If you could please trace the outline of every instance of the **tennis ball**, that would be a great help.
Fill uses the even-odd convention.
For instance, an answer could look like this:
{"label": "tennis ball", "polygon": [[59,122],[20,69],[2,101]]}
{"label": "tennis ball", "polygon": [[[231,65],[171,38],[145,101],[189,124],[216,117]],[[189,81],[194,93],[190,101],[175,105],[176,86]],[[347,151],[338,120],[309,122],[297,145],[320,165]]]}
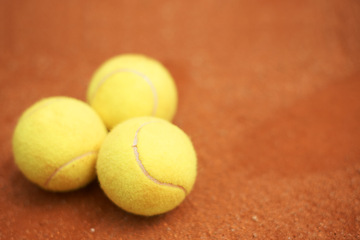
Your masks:
{"label": "tennis ball", "polygon": [[128,120],[116,126],[108,135],[105,139],[101,147],[96,167],[99,181],[102,188],[107,196],[117,205],[124,210],[135,214],[149,216],[160,214],[171,210],[178,206],[192,190],[196,177],[197,160],[195,151],[189,137],[179,128],[167,121],[153,117],[141,117]]}
{"label": "tennis ball", "polygon": [[175,114],[177,106],[177,90],[173,79],[168,71],[160,62],[142,55],[134,54],[124,54],[110,59],[101,65],[94,74],[90,82],[87,93],[87,100],[105,122],[106,126],[110,129],[119,123],[130,118],[144,116],[154,116],[171,121]]}
{"label": "tennis ball", "polygon": [[66,97],[51,97],[39,101],[26,110],[20,118],[15,129],[13,137],[13,150],[15,162],[22,173],[31,181],[44,189],[54,191],[67,191],[76,189],[86,185],[95,178],[95,166],[98,150],[107,133],[106,128],[100,118],[92,108],[85,103],[78,100]]}

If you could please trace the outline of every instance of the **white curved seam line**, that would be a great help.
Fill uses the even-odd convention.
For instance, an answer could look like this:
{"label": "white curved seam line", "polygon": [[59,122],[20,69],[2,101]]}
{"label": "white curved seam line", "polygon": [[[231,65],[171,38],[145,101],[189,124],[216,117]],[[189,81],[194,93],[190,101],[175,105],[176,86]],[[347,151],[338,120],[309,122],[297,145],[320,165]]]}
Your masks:
{"label": "white curved seam line", "polygon": [[137,146],[138,142],[138,135],[141,129],[146,125],[155,121],[150,121],[141,125],[137,130],[135,134],[135,135],[132,147],[133,147],[135,157],[138,164],[145,176],[149,179],[157,184],[166,186],[178,188],[184,191],[185,195],[187,195],[187,192],[185,188],[181,186],[169,183],[160,182],[160,181],[150,175],[146,170],[139,157],[139,154]]}
{"label": "white curved seam line", "polygon": [[41,105],[43,106],[40,106],[32,110],[27,113],[27,117],[29,117],[36,113],[37,112],[50,105],[53,103],[58,101],[62,99],[53,99],[44,104]]}
{"label": "white curved seam line", "polygon": [[55,170],[47,180],[46,180],[45,185],[46,187],[49,183],[57,173],[70,164],[82,158],[92,154],[96,154],[98,152],[96,151],[90,151],[72,159],[61,166]]}
{"label": "white curved seam line", "polygon": [[154,116],[155,116],[158,106],[158,96],[155,87],[150,79],[144,74],[138,71],[132,69],[128,69],[124,68],[125,69],[118,69],[106,75],[98,84],[90,101],[92,101],[94,97],[94,96],[98,90],[105,82],[108,78],[117,73],[125,72],[129,72],[134,74],[142,78],[150,87],[152,92],[154,105],[152,111],[151,115]]}

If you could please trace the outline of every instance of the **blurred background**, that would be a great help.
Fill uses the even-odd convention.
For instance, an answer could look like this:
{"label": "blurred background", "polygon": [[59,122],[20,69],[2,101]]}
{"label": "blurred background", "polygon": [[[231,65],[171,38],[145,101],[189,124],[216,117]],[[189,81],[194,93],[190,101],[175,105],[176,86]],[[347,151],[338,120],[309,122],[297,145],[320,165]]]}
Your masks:
{"label": "blurred background", "polygon": [[[205,1],[59,1],[46,1],[6,0],[0,2],[0,104],[1,108],[0,155],[0,239],[134,239],[138,238],[159,239],[360,239],[360,126],[360,2],[356,0],[276,1],[215,0]],[[191,136],[198,154],[198,178],[194,189],[181,206],[170,213],[149,219],[131,215],[120,210],[105,197],[96,181],[80,191],[62,194],[44,192],[26,180],[14,165],[11,148],[11,136],[18,118],[25,109],[41,98],[57,95],[65,95],[85,100],[87,86],[94,71],[106,59],[122,53],[141,53],[160,60],[174,76],[179,92],[179,106],[174,122]]]}

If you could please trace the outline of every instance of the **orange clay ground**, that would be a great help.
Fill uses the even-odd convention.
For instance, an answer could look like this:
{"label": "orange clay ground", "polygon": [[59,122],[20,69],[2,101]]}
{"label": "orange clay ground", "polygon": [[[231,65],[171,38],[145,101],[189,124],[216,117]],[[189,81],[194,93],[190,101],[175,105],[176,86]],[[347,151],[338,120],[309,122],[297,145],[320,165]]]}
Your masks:
{"label": "orange clay ground", "polygon": [[[235,239],[360,239],[360,2],[355,0],[283,1],[132,1],[17,1],[0,2],[0,102],[1,106],[0,159],[0,239]],[[57,95],[65,95],[84,100],[88,83],[95,69],[105,60],[115,55],[128,52],[146,54],[159,60],[169,69],[176,81],[179,93],[179,107],[174,122],[192,137],[198,156],[198,177],[193,191],[182,204],[172,212],[151,218],[146,218],[128,214],[114,205],[104,194],[96,180],[84,189],[68,193],[52,193],[44,191],[28,181],[15,166],[11,146],[11,137],[18,118],[25,109],[41,98]]]}

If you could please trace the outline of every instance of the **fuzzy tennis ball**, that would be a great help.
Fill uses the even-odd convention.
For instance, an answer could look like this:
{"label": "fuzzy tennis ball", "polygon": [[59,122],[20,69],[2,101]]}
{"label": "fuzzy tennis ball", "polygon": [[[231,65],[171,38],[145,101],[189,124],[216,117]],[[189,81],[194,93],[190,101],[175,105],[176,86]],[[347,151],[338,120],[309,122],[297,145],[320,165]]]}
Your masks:
{"label": "fuzzy tennis ball", "polygon": [[39,101],[33,105],[23,113],[16,126],[13,137],[13,150],[15,162],[23,174],[31,181],[35,183],[44,189],[54,191],[67,191],[76,189],[86,185],[95,178],[95,167],[97,154],[101,144],[107,133],[106,127],[93,109],[85,103],[78,100],[66,97],[51,97]]}
{"label": "fuzzy tennis ball", "polygon": [[195,151],[189,137],[179,128],[167,121],[153,117],[141,117],[128,120],[116,126],[105,139],[100,150],[96,167],[99,181],[102,188],[108,197],[117,205],[124,210],[135,214],[149,216],[160,214],[172,210],[182,202],[192,189],[196,178],[197,160]]}
{"label": "fuzzy tennis ball", "polygon": [[171,121],[176,111],[177,105],[177,90],[173,78],[164,66],[158,61],[142,55],[132,54],[125,54],[110,59],[101,65],[94,74],[89,85],[87,93],[87,99],[89,103],[97,112],[110,130],[117,124],[130,118],[142,116],[154,116]]}

